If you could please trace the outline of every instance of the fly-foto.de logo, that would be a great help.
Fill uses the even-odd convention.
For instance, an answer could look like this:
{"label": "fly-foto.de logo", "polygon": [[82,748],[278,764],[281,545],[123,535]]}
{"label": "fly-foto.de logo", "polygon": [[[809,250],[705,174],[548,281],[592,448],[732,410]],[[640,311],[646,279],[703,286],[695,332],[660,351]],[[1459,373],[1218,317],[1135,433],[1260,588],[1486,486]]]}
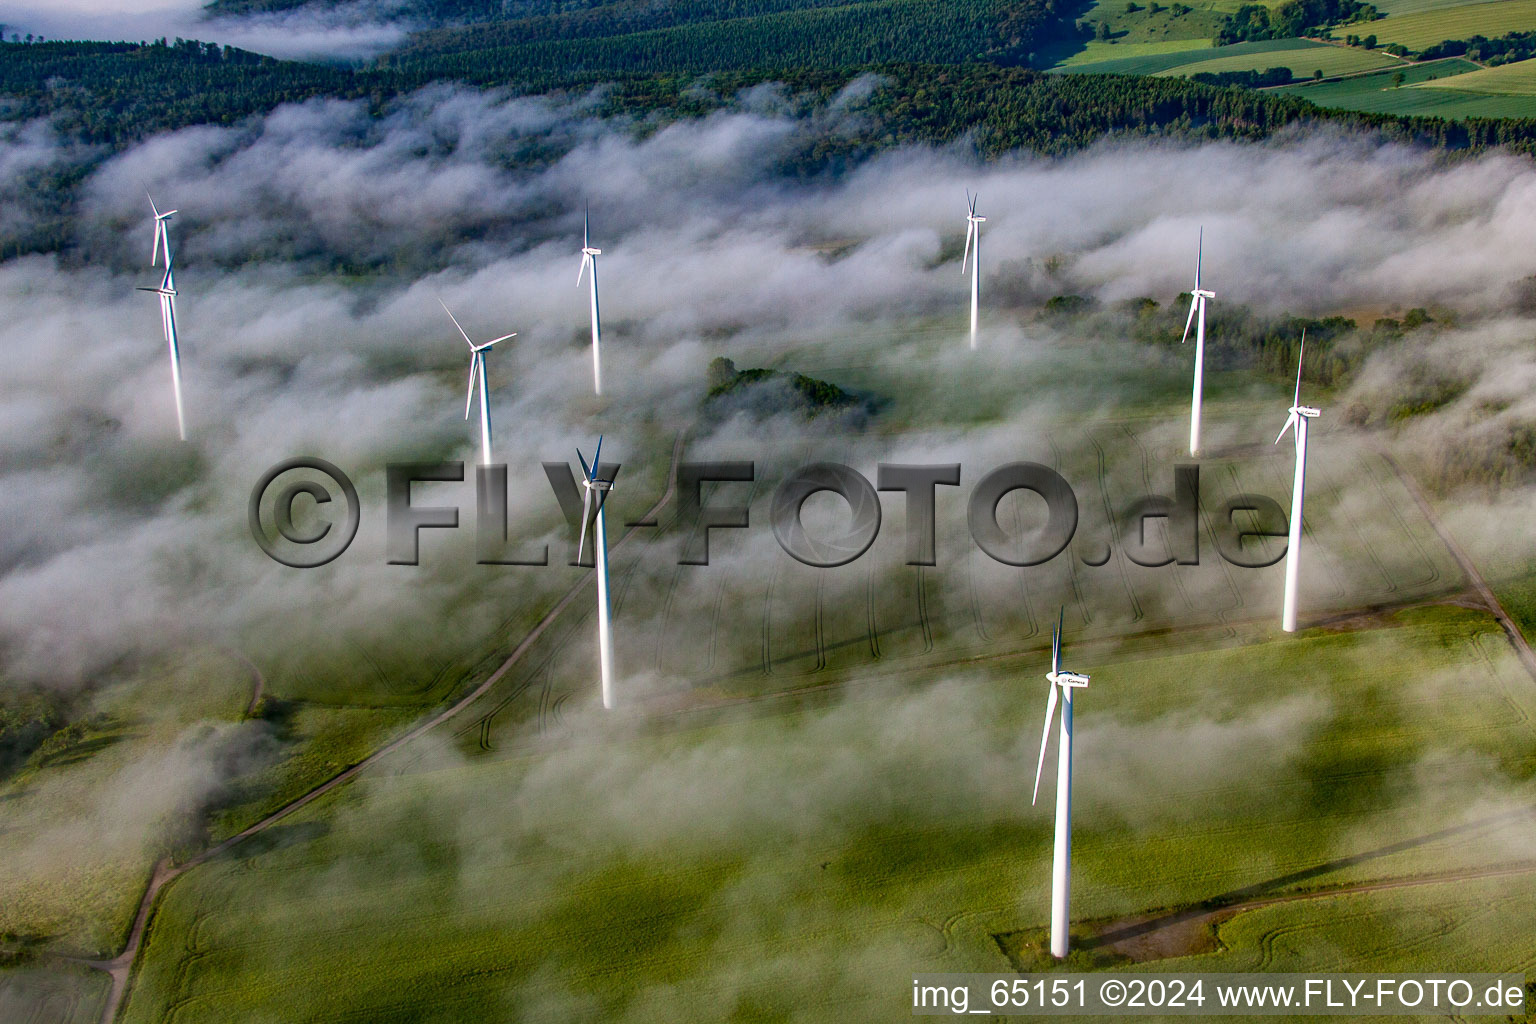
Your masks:
{"label": "fly-foto.de logo", "polygon": [[[770,502],[770,525],[780,547],[799,562],[812,567],[837,567],[858,560],[873,544],[884,520],[880,492],[900,493],[905,515],[906,564],[924,566],[938,565],[937,522],[941,489],[961,487],[961,464],[877,464],[874,482],[850,465],[820,461],[800,467],[777,483]],[[325,460],[301,456],[273,466],[256,482],[248,506],[249,525],[258,545],[273,559],[296,569],[322,566],[338,558],[354,540],[363,514],[355,485],[343,471]],[[1078,532],[1079,504],[1070,482],[1049,466],[1025,461],[1000,465],[981,476],[964,500],[969,538],[992,559],[1011,566],[1037,566],[1061,556]],[[758,477],[753,461],[678,462],[674,479],[680,565],[708,565],[713,531],[752,529],[747,500]],[[1170,493],[1141,495],[1122,508],[1112,531],[1128,558],[1142,567],[1200,564],[1200,475],[1198,465],[1174,466]],[[392,463],[385,468],[386,559],[392,565],[419,565],[420,531],[459,529],[459,507],[413,503],[412,484],[465,481],[464,462]],[[542,463],[553,498],[574,533],[576,558],[568,564],[591,566],[607,552],[606,502],[619,477],[620,463],[600,463],[596,453],[591,463],[579,456],[579,472],[563,462]],[[1287,554],[1288,517],[1276,500],[1261,494],[1244,493],[1229,497],[1211,517],[1214,545],[1225,562],[1250,569],[1273,565]],[[507,465],[476,466],[475,552],[478,565],[548,566],[549,544],[516,545],[509,540]],[[1044,524],[1022,534],[1009,532],[999,521],[999,506],[1008,495],[1025,490],[1044,503]],[[849,514],[842,532],[812,532],[803,519],[806,501],[823,491],[840,497]],[[1109,543],[1085,546],[1078,556],[1087,565],[1104,565],[1110,557]],[[660,528],[656,518],[625,523],[629,528]]]}

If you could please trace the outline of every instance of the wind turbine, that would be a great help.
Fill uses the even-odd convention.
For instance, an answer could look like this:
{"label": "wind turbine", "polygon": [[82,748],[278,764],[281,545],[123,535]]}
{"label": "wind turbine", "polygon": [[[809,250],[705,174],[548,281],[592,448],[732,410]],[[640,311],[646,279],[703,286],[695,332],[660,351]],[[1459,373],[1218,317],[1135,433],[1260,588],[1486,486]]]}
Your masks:
{"label": "wind turbine", "polygon": [[468,345],[471,351],[465,418],[469,418],[475,395],[477,382],[480,396],[480,412],[482,465],[492,465],[491,444],[491,429],[485,361],[485,352],[500,342],[517,336],[515,332],[478,346],[472,341],[444,302],[440,299],[441,304]]}
{"label": "wind turbine", "polygon": [[1215,293],[1201,288],[1201,267],[1203,252],[1203,230],[1202,226],[1197,249],[1197,264],[1190,308],[1181,344],[1187,341],[1191,323],[1195,321],[1198,312],[1191,415],[1190,440],[1190,455],[1199,456],[1203,381],[1203,356],[1205,333],[1206,301],[1215,298]]}
{"label": "wind turbine", "polygon": [[152,254],[152,267],[158,264],[163,250],[165,270],[159,287],[141,287],[137,290],[153,292],[159,296],[163,330],[169,351],[174,395],[180,440],[186,441],[186,434],[179,350],[175,311],[175,298],[177,294],[174,282],[173,257],[169,241],[167,223],[178,211],[174,209],[161,213],[150,196],[154,220],[154,242]]}
{"label": "wind turbine", "polygon": [[[971,267],[970,346],[973,351],[977,348],[977,336],[979,313],[979,225],[987,219],[976,215],[976,204],[980,194],[973,196],[967,191],[968,212],[965,250],[962,261],[962,275],[964,275],[968,260]],[[970,256],[974,242],[975,258]]]}
{"label": "wind turbine", "polygon": [[601,255],[601,250],[590,246],[589,227],[589,211],[584,216],[584,233],[581,264],[578,274],[578,287],[587,268],[591,267],[590,289],[592,350],[594,377],[594,393],[601,396],[600,325],[597,268],[597,256]]}
{"label": "wind turbine", "polygon": [[162,245],[166,254],[168,264],[170,257],[170,250],[167,225],[168,221],[180,211],[174,209],[161,213],[150,195],[145,193],[151,204],[154,215],[155,235],[151,267],[158,265]]}
{"label": "wind turbine", "polygon": [[1305,470],[1308,434],[1308,421],[1320,415],[1320,409],[1300,405],[1299,397],[1305,341],[1305,330],[1303,330],[1298,360],[1297,382],[1289,415],[1274,443],[1278,444],[1288,429],[1295,431],[1295,465],[1285,577],[1282,619],[1283,631],[1294,632],[1297,628],[1297,599],[1305,481]]}
{"label": "wind turbine", "polygon": [[612,682],[612,649],[605,507],[606,499],[613,486],[613,480],[605,480],[597,478],[602,439],[600,435],[592,463],[588,464],[578,449],[577,453],[582,469],[583,500],[581,530],[578,548],[578,563],[582,557],[589,514],[595,495],[596,509],[594,524],[595,567],[598,592],[598,637],[602,706],[610,711],[615,706]]}
{"label": "wind turbine", "polygon": [[1052,667],[1047,676],[1050,688],[1032,804],[1037,798],[1051,725],[1060,697],[1062,705],[1058,750],[1058,764],[1050,942],[1051,954],[1059,959],[1065,958],[1069,950],[1069,914],[1071,859],[1071,795],[1072,777],[1073,689],[1087,687],[1090,676],[1062,670],[1060,658],[1063,609],[1053,634]]}

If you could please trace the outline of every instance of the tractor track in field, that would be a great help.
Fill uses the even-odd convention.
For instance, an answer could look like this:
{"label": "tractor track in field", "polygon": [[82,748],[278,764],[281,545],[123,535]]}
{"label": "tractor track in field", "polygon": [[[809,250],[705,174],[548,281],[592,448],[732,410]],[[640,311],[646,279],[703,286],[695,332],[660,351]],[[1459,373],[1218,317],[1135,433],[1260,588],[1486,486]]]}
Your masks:
{"label": "tractor track in field", "polygon": [[1499,623],[1528,673],[1536,682],[1536,657],[1523,634],[1513,621],[1471,559],[1443,524],[1415,479],[1386,451],[1378,449],[1378,453],[1394,471],[1433,529],[1450,552],[1489,611]]}
{"label": "tractor track in field", "polygon": [[1405,876],[1257,897],[1236,902],[1199,904],[1181,910],[1109,921],[1099,933],[1079,943],[1083,947],[1115,952],[1138,963],[1199,953],[1221,945],[1214,931],[1231,919],[1247,911],[1282,904],[1393,890],[1536,873],[1536,861],[1527,860],[1483,867]]}
{"label": "tractor track in field", "polygon": [[[76,962],[104,971],[111,979],[111,988],[100,1019],[102,1024],[114,1024],[130,990],[133,969],[153,915],[158,896],[167,884],[193,869],[267,829],[290,814],[351,780],[370,766],[468,708],[508,674],[541,635],[595,578],[595,569],[585,573],[513,649],[494,672],[459,700],[357,762],[236,834],[175,866],[165,857],[155,864],[121,954],[108,959],[68,958]],[[665,491],[641,520],[653,519],[675,494],[676,472],[687,434],[681,432],[675,441]],[[637,525],[629,527],[613,546],[617,548],[628,540],[642,527]]]}

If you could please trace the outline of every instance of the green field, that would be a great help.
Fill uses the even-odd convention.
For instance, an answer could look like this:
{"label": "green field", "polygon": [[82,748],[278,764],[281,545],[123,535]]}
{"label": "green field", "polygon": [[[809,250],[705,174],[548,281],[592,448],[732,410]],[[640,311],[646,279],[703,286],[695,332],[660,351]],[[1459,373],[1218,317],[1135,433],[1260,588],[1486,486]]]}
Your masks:
{"label": "green field", "polygon": [[1078,65],[1097,65],[1115,61],[1132,61],[1147,57],[1161,57],[1168,54],[1195,54],[1211,47],[1210,41],[1181,38],[1154,42],[1126,43],[1108,43],[1095,40],[1085,44],[1083,49],[1073,54],[1058,64],[1057,68],[1072,68]]}
{"label": "green field", "polygon": [[[1400,16],[1467,6],[1467,0],[1376,0],[1373,5],[1386,16]],[[1379,25],[1381,22],[1373,22],[1372,25]]]}
{"label": "green field", "polygon": [[1213,48],[1207,40],[1203,43],[1191,41],[1183,48],[1114,58],[1064,66],[1060,70],[1076,73],[1095,73],[1141,75],[1153,75],[1178,67],[1206,60],[1220,60],[1274,52],[1278,49],[1299,49],[1320,45],[1294,41],[1241,43]]}
{"label": "green field", "polygon": [[[1322,69],[1325,75],[1336,75],[1405,64],[1385,54],[1304,40],[1287,39],[1233,44],[1219,47],[1194,44],[1178,49],[1137,52],[1130,56],[1064,65],[1059,69],[1074,73],[1093,73],[1188,76],[1196,73],[1244,70],[1261,70],[1272,67],[1289,67],[1296,78],[1310,77],[1314,70]],[[1114,47],[1094,51],[1102,54]]]}
{"label": "green field", "polygon": [[[1038,930],[1047,913],[1050,811],[1019,798],[1038,736],[1040,650],[979,669],[956,665],[920,679],[872,678],[802,709],[765,707],[640,733],[582,717],[544,743],[528,736],[468,761],[447,751],[379,771],[326,805],[304,810],[265,838],[176,882],[165,896],[127,1011],[130,1022],[286,1020],[456,1020],[493,1011],[518,1020],[878,1019],[902,1012],[910,972],[1008,969],[995,937]],[[1455,609],[1402,615],[1364,632],[1322,632],[1278,640],[1267,630],[1189,632],[1178,644],[1069,643],[1072,659],[1095,677],[1080,709],[1075,917],[1108,921],[1241,889],[1278,893],[1438,871],[1475,872],[1517,861],[1528,828],[1536,693],[1487,617]],[[1536,937],[1536,921],[1518,911],[1529,875],[1286,903],[1238,915],[1221,925],[1222,951],[1148,967],[1254,970],[1526,969]],[[1134,783],[1156,771],[1156,795]]]}
{"label": "green field", "polygon": [[[1510,96],[1536,96],[1536,59],[1532,59],[1478,70],[1432,83],[1434,88],[1460,90],[1472,92]],[[1425,88],[1424,84],[1420,83],[1414,88]],[[1536,113],[1536,104],[1532,108]]]}
{"label": "green field", "polygon": [[1271,67],[1289,67],[1294,78],[1308,78],[1318,69],[1327,77],[1350,74],[1393,66],[1403,66],[1404,62],[1378,52],[1301,40],[1276,40],[1267,44],[1268,48],[1228,54],[1233,47],[1217,47],[1208,52],[1212,55],[1156,72],[1161,75],[1186,77],[1201,72],[1215,73],[1235,71],[1262,70]]}
{"label": "green field", "polygon": [[[1450,58],[1445,60],[1409,65],[1399,70],[1390,69],[1333,81],[1287,86],[1278,90],[1307,99],[1322,106],[1389,114],[1439,116],[1449,118],[1484,117],[1536,117],[1536,102],[1529,97],[1513,95],[1493,95],[1463,90],[1451,84],[1480,71],[1476,64],[1460,58]],[[1395,80],[1398,74],[1404,76],[1400,86]]]}
{"label": "green field", "polygon": [[1528,31],[1536,28],[1536,0],[1490,0],[1486,2],[1393,15],[1360,28],[1360,34],[1374,33],[1381,44],[1397,43],[1416,51],[1447,39],[1465,39],[1478,34],[1492,38],[1514,31]]}
{"label": "green field", "polygon": [[97,1024],[107,994],[108,980],[103,973],[81,966],[65,965],[54,962],[46,965],[31,965],[0,971],[0,1020],[22,1024]]}
{"label": "green field", "polygon": [[[1054,67],[1066,67],[1210,48],[1215,34],[1225,16],[1239,5],[1228,0],[1190,4],[1193,10],[1176,15],[1168,4],[1155,14],[1150,9],[1150,4],[1141,4],[1138,11],[1128,12],[1124,3],[1102,3],[1094,0],[1078,20],[1094,37],[1085,42],[1062,43],[1048,48],[1037,66],[1049,65],[1055,60]],[[1097,38],[1100,25],[1108,24],[1111,35],[1109,40]]]}

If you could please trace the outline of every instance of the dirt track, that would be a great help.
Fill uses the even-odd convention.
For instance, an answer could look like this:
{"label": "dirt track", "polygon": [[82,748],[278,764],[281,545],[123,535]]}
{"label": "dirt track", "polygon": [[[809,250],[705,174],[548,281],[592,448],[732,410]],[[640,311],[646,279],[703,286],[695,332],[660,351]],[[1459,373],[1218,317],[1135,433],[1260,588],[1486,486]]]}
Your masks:
{"label": "dirt track", "polygon": [[1499,623],[1528,673],[1536,680],[1536,656],[1526,640],[1469,557],[1441,522],[1415,479],[1401,467],[1392,456],[1383,451],[1378,452],[1395,472],[1419,507],[1422,513],[1460,566],[1475,590]]}

